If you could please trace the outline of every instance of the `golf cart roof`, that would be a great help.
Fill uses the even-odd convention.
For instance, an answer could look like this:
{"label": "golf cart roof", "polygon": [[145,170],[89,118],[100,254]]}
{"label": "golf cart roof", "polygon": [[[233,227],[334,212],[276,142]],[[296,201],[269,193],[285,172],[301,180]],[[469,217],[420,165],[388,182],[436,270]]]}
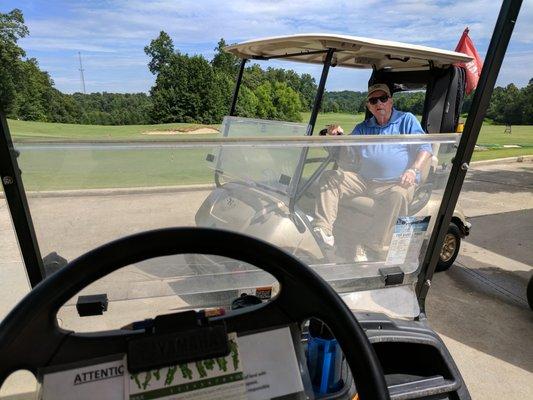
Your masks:
{"label": "golf cart roof", "polygon": [[432,64],[437,67],[443,67],[454,63],[471,61],[471,57],[462,53],[423,46],[398,42],[345,35],[317,33],[310,33],[264,38],[247,41],[226,47],[225,50],[242,59],[260,59],[283,58],[306,63],[322,64],[327,50],[331,48],[336,49],[332,65],[355,68],[373,68],[380,69],[389,68],[393,70],[412,70],[427,69]]}

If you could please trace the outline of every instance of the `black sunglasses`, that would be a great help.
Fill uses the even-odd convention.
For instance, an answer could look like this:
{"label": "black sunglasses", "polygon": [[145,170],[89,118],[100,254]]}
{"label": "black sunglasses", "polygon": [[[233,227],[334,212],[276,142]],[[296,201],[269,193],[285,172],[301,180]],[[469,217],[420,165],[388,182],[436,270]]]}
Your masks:
{"label": "black sunglasses", "polygon": [[369,98],[368,101],[370,104],[375,105],[377,104],[378,100],[382,103],[384,103],[388,101],[389,97],[388,95],[381,95],[383,96]]}

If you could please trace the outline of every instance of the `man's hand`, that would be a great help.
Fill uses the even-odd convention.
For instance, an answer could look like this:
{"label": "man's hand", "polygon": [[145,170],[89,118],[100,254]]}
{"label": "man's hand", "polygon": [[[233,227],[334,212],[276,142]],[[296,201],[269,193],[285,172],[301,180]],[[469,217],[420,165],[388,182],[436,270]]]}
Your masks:
{"label": "man's hand", "polygon": [[407,187],[414,185],[416,182],[416,172],[412,169],[408,169],[402,174],[400,178],[400,182],[402,186]]}

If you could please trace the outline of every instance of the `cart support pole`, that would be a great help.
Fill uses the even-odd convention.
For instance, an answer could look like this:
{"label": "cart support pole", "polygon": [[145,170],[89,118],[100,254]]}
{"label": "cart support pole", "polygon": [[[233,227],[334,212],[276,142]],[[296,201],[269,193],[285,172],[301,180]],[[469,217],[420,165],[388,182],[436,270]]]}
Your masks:
{"label": "cart support pole", "polygon": [[469,165],[474,149],[490,100],[499,71],[520,10],[522,0],[504,0],[494,30],[493,34],[465,126],[457,151],[438,214],[434,230],[429,242],[416,288],[422,317],[425,317],[425,301],[448,227],[450,223]]}
{"label": "cart support pole", "polygon": [[6,119],[4,114],[0,112],[0,174],[6,199],[21,252],[28,276],[29,281],[32,288],[44,279],[45,275],[44,268],[29,208],[18,165],[16,159],[17,154],[12,142]]}
{"label": "cart support pole", "polygon": [[307,135],[312,135],[321,103],[325,87],[325,85],[331,64],[332,59],[335,49],[330,48],[326,54],[321,76],[315,99],[314,105],[311,113]]}
{"label": "cart support pole", "polygon": [[235,115],[236,107],[239,91],[241,84],[244,71],[246,62],[249,60],[247,59],[242,59],[237,77],[236,83],[233,95],[232,102],[229,114],[230,116],[234,116]]}
{"label": "cart support pole", "polygon": [[[310,136],[312,135],[321,103],[330,66],[335,49],[331,48],[327,51],[321,76],[309,122],[306,135]],[[290,187],[291,197],[289,203],[289,211],[293,216],[295,208],[295,204],[303,192],[297,193],[299,181],[300,183],[308,153],[308,148],[304,148],[300,156],[299,161],[294,174],[294,178],[291,182],[291,189]]]}

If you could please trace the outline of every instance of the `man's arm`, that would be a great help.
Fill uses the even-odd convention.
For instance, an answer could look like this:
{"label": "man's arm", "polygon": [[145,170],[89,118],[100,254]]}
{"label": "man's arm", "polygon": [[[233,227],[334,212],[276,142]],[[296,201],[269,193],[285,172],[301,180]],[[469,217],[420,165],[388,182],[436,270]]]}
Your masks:
{"label": "man's arm", "polygon": [[432,155],[430,152],[423,150],[418,152],[416,158],[414,162],[402,175],[400,179],[402,185],[407,186],[415,185],[417,176],[417,171],[420,171],[425,163]]}
{"label": "man's arm", "polygon": [[[431,147],[430,143],[426,143],[419,146],[417,150],[417,154],[415,160],[403,174],[400,178],[401,184],[405,186],[410,186],[416,184],[417,175],[417,171],[421,171],[422,168],[427,161],[432,156]],[[409,127],[409,134],[425,134],[418,120],[414,115],[410,114]]]}

